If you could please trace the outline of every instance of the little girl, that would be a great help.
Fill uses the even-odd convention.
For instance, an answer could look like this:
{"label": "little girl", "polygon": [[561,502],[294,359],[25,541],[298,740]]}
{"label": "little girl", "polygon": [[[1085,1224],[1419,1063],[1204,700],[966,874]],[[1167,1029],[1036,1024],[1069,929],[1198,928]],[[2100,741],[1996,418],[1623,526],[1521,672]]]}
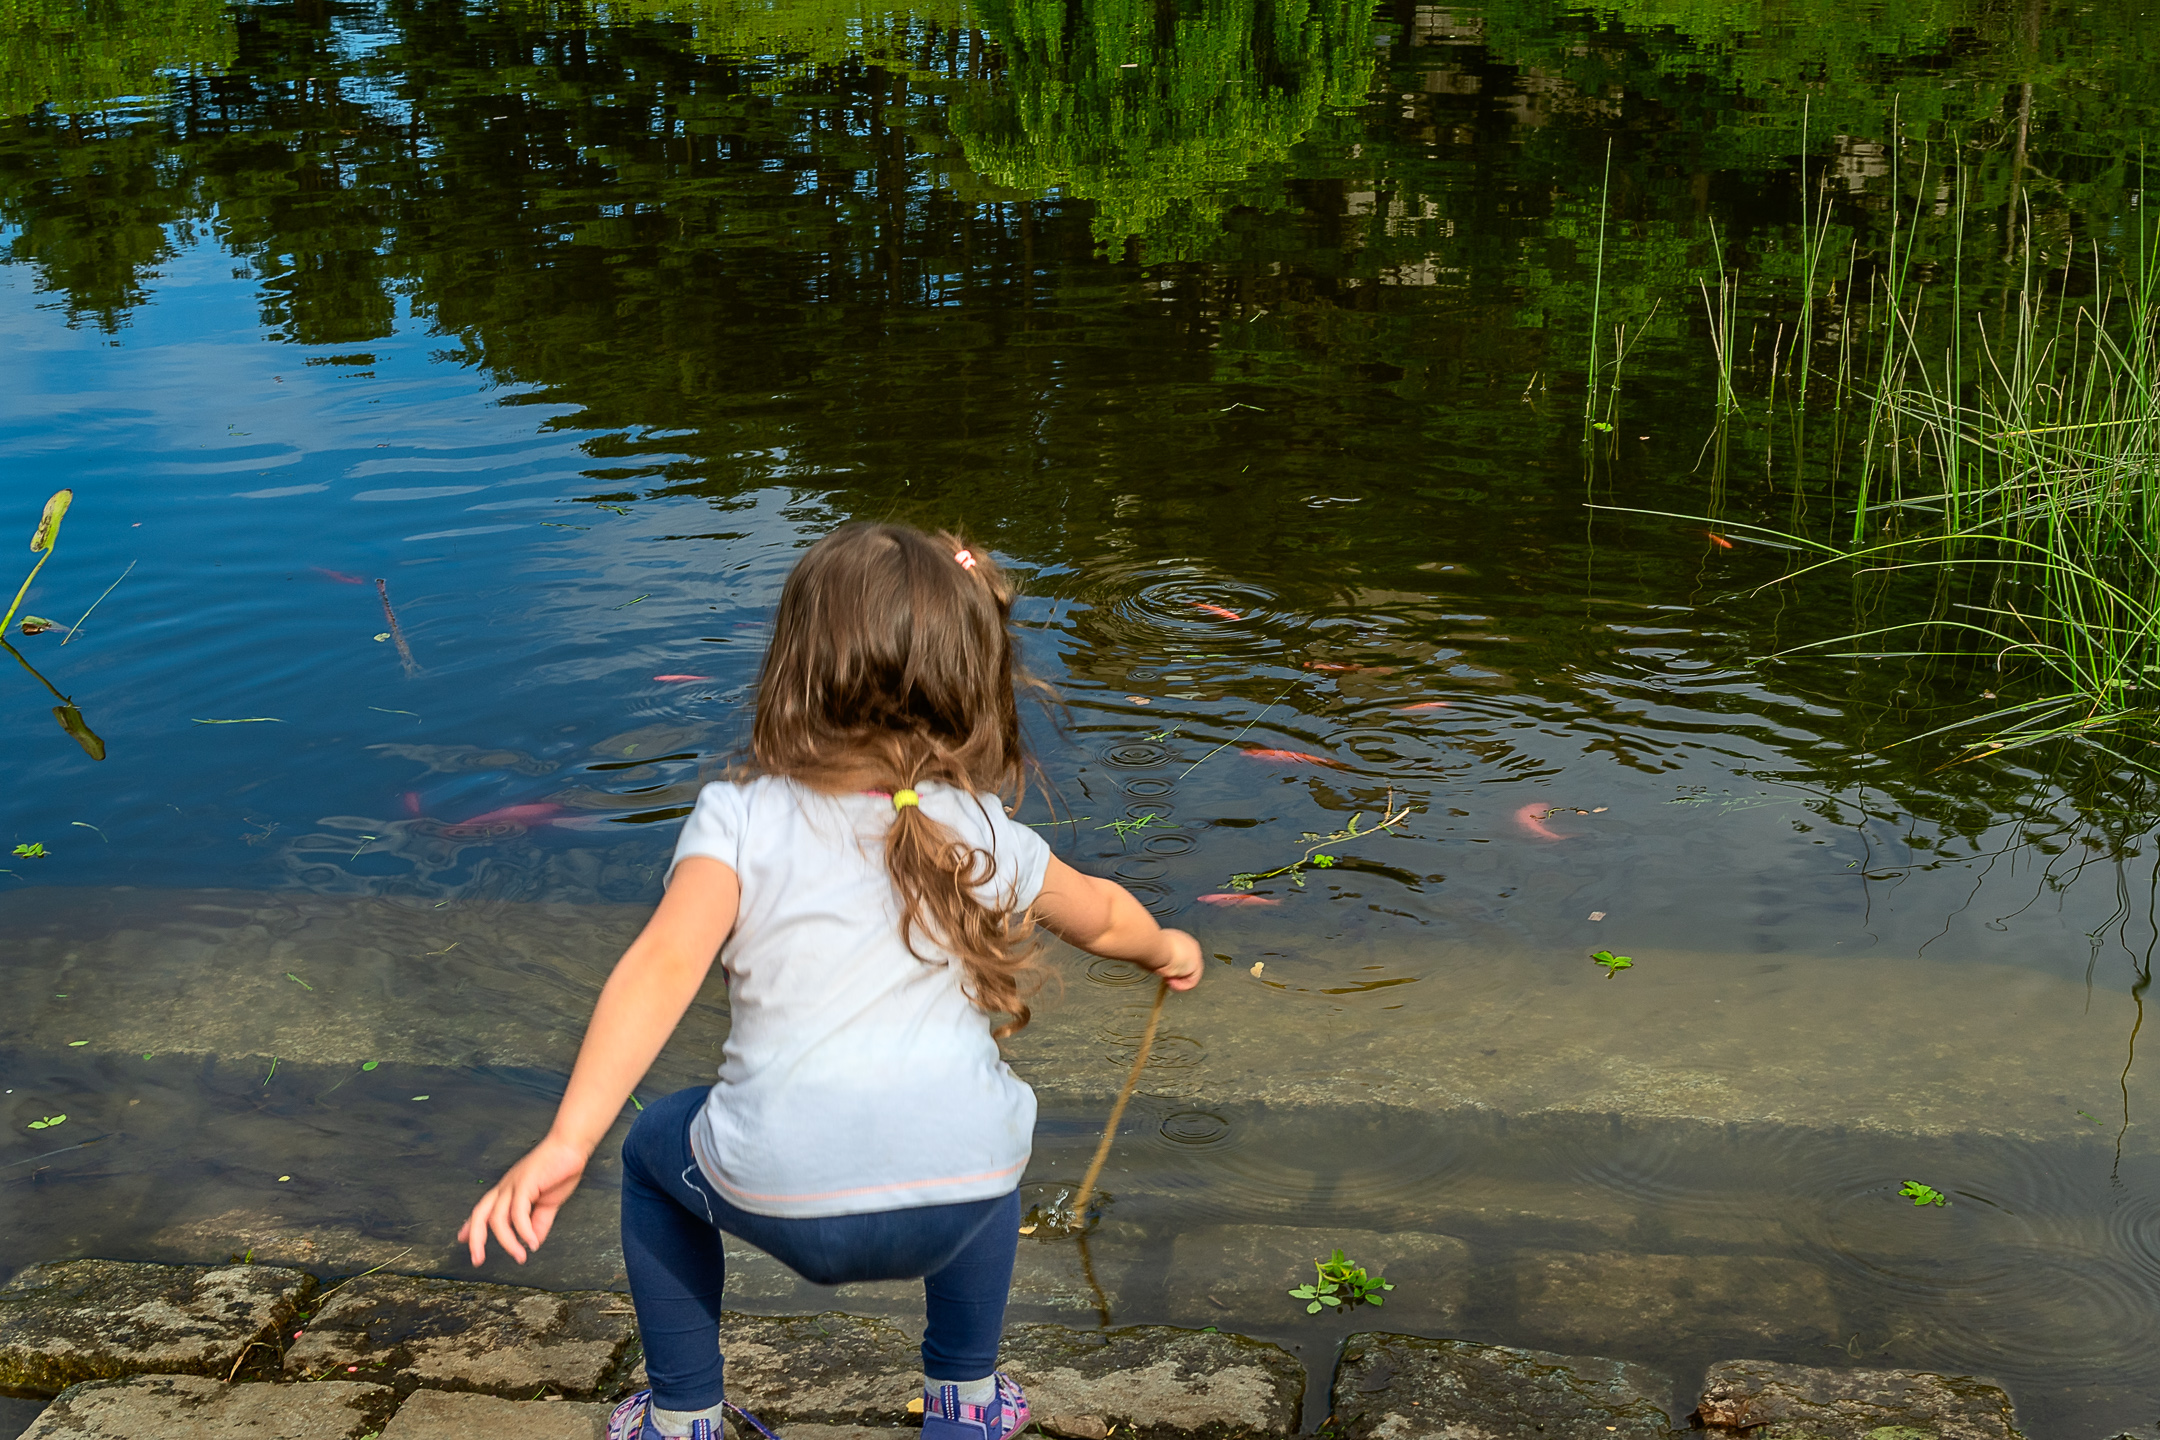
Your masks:
{"label": "little girl", "polygon": [[622,1243],[651,1385],[614,1411],[608,1440],[721,1435],[723,1231],[765,1250],[818,1285],[922,1277],[926,1294],[924,1440],[1006,1440],[1030,1420],[1025,1394],[995,1364],[1018,1238],[1018,1181],[1030,1157],[1035,1097],[1001,1059],[997,1042],[1028,1024],[1033,921],[1092,953],[1139,963],[1182,991],[1198,984],[1202,957],[1191,935],[1161,928],[1126,890],[1061,863],[1034,831],[1008,820],[1001,796],[1020,794],[1023,763],[1015,690],[1025,684],[1009,629],[1012,595],[991,557],[905,526],[849,524],[810,547],[786,582],[758,686],[752,741],[756,778],[706,785],[678,840],[664,898],[603,989],[551,1131],[476,1204],[459,1235],[480,1265],[490,1231],[520,1264],[543,1241],[597,1146],[721,956],[733,1019],[716,1086],[684,1090],[642,1109],[623,1146]]}

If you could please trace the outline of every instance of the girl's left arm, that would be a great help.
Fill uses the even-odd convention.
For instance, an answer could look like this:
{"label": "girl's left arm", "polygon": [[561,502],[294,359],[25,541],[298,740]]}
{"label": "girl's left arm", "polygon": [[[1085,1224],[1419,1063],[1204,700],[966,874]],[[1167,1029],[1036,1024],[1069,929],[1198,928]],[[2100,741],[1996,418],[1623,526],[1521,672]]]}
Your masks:
{"label": "girl's left arm", "polygon": [[598,1000],[566,1092],[547,1136],[482,1197],[458,1234],[476,1266],[484,1262],[489,1231],[520,1264],[544,1241],[560,1208],[580,1182],[587,1161],[693,1001],[737,916],[741,888],[734,870],[717,860],[693,855],[681,861],[656,912],[616,965]]}

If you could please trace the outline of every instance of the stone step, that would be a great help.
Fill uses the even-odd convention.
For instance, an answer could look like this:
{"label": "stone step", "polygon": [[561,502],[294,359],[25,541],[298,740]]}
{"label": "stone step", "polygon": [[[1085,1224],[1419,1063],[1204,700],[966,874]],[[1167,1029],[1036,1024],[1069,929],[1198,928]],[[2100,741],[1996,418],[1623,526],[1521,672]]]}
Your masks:
{"label": "stone step", "polygon": [[66,1389],[25,1432],[21,1440],[219,1440],[367,1440],[382,1433],[398,1403],[395,1392],[387,1387],[357,1382],[327,1381],[310,1385],[227,1384],[201,1376],[170,1375],[86,1382]]}
{"label": "stone step", "polygon": [[[168,1440],[438,1440],[507,1433],[543,1440],[602,1440],[611,1400],[643,1383],[628,1365],[636,1333],[621,1297],[394,1276],[362,1276],[327,1293],[287,1343],[283,1384],[239,1383],[184,1367],[222,1367],[249,1345],[277,1346],[296,1306],[309,1304],[310,1277],[267,1267],[174,1267],[82,1260],[33,1268],[0,1294],[16,1374],[54,1379],[139,1364],[169,1370],[70,1383],[24,1433],[28,1440],[119,1440],[154,1433]],[[1332,1380],[1327,1434],[1362,1440],[1668,1440],[1677,1388],[1669,1375],[1614,1359],[1367,1331],[1347,1337]],[[1041,1429],[1058,1440],[1281,1440],[1297,1432],[1306,1380],[1304,1365],[1282,1347],[1234,1334],[1156,1325],[1091,1330],[1016,1324],[1006,1334],[1000,1365],[1026,1387]],[[730,1397],[793,1440],[878,1440],[910,1426],[920,1364],[912,1335],[889,1320],[834,1311],[815,1315],[723,1318]],[[1908,1371],[1818,1369],[1739,1359],[1710,1366],[1693,1420],[1716,1434],[1782,1440],[2020,1440],[2008,1395],[1985,1380]],[[1659,1271],[1649,1276],[1585,1271],[1554,1302],[1589,1332],[1637,1311],[1653,1326],[1664,1318],[1641,1288],[1694,1284]],[[1236,1249],[1253,1270],[1266,1257],[1310,1248],[1302,1231],[1281,1235],[1202,1235],[1186,1258],[1195,1267]],[[1459,1256],[1376,1234],[1357,1241],[1407,1277],[1421,1265],[1456,1266]],[[1801,1304],[1770,1275],[1746,1278],[1776,1307]]]}
{"label": "stone step", "polygon": [[1709,1368],[1697,1414],[1712,1434],[1779,1440],[1802,1436],[1816,1440],[2020,1440],[2008,1394],[1988,1382],[1969,1377],[1900,1370],[1825,1369],[1749,1360],[1722,1362]]}
{"label": "stone step", "polygon": [[77,1382],[146,1374],[228,1376],[253,1346],[275,1347],[317,1285],[307,1273],[267,1265],[175,1266],[85,1259],[27,1267],[0,1289],[0,1388],[50,1396]]}
{"label": "stone step", "polygon": [[1663,1407],[1674,1390],[1672,1379],[1648,1368],[1605,1359],[1369,1332],[1349,1337],[1338,1365],[1331,1393],[1331,1430],[1348,1440],[1539,1440],[1668,1440],[1674,1425]]}
{"label": "stone step", "polygon": [[379,1440],[481,1440],[485,1437],[500,1437],[504,1440],[604,1440],[611,1405],[509,1400],[493,1396],[421,1390],[405,1398]]}
{"label": "stone step", "polygon": [[336,1288],[290,1342],[282,1365],[288,1377],[314,1379],[342,1372],[404,1391],[424,1387],[530,1400],[547,1393],[584,1400],[606,1398],[626,1375],[637,1344],[637,1327],[626,1296],[607,1291],[557,1292],[487,1283],[380,1274],[360,1276]]}

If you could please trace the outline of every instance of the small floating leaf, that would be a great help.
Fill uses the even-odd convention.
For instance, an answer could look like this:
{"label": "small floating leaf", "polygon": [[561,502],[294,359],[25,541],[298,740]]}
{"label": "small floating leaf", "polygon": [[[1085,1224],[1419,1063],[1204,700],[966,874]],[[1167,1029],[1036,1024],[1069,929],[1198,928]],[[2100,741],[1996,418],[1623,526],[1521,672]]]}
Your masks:
{"label": "small floating leaf", "polygon": [[1921,1181],[1906,1181],[1898,1193],[1899,1197],[1909,1199],[1915,1207],[1936,1206],[1944,1206],[1949,1203],[1946,1195]]}
{"label": "small floating leaf", "polygon": [[1621,970],[1634,967],[1631,957],[1615,955],[1608,950],[1600,950],[1592,954],[1594,962],[1608,969],[1608,978],[1611,978]]}
{"label": "small floating leaf", "polygon": [[425,1101],[431,1098],[429,1095],[423,1094],[412,1097],[413,1101]]}
{"label": "small floating leaf", "polygon": [[60,1114],[43,1118],[37,1121],[29,1122],[28,1128],[35,1130],[41,1130],[56,1127],[65,1122],[68,1117],[64,1114]]}
{"label": "small floating leaf", "polygon": [[378,1068],[380,1062],[375,1060],[371,1060],[361,1064],[361,1069],[365,1072],[371,1072]]}
{"label": "small floating leaf", "polygon": [[49,854],[42,843],[18,843],[13,848],[13,854],[18,857],[25,858],[47,858]]}

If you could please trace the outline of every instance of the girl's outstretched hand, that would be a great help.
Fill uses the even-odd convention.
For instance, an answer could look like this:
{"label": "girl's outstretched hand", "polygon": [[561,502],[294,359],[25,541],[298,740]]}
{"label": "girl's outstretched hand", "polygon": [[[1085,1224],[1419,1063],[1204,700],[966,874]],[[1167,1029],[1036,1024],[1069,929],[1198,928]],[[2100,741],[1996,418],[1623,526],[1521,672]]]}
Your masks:
{"label": "girl's outstretched hand", "polygon": [[1196,939],[1185,931],[1165,928],[1161,933],[1156,959],[1148,966],[1175,991],[1189,991],[1199,983],[1204,967],[1202,952]]}
{"label": "girl's outstretched hand", "polygon": [[468,1245],[473,1264],[484,1263],[488,1234],[491,1230],[504,1249],[521,1265],[545,1241],[558,1211],[580,1183],[589,1153],[572,1143],[549,1136],[520,1160],[478,1202],[458,1234],[459,1241]]}

